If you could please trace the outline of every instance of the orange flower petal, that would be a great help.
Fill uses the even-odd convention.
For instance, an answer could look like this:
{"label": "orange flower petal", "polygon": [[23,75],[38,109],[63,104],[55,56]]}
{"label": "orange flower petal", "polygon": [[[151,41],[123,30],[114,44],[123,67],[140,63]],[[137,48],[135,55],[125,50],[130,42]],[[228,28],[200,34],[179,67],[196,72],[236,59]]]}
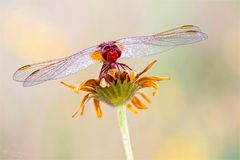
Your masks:
{"label": "orange flower petal", "polygon": [[141,84],[139,84],[139,85],[144,88],[145,87],[150,87],[154,88],[153,96],[155,96],[158,92],[158,86],[155,82],[149,81],[146,82]]}
{"label": "orange flower petal", "polygon": [[151,100],[142,92],[138,92],[138,94],[140,94],[143,98],[144,99],[149,103],[151,103]]}
{"label": "orange flower petal", "polygon": [[90,99],[89,95],[91,94],[88,94],[84,96],[79,106],[72,114],[72,118],[74,118],[79,111],[81,110],[81,115],[83,115],[85,106],[85,103],[88,102],[86,101]]}
{"label": "orange flower petal", "polygon": [[132,71],[129,71],[129,77],[131,82],[133,82],[134,81],[136,76],[136,72]]}
{"label": "orange flower petal", "polygon": [[170,77],[164,77],[152,76],[152,78],[156,79],[156,81],[168,80],[172,80],[171,79]]}
{"label": "orange flower petal", "polygon": [[126,107],[128,108],[126,109],[128,109],[134,113],[136,116],[138,114],[137,110],[133,108],[133,107],[129,102]]}
{"label": "orange flower petal", "polygon": [[102,113],[100,103],[100,101],[96,99],[93,99],[96,112],[98,118],[101,118],[102,117]]}
{"label": "orange flower petal", "polygon": [[142,77],[135,82],[138,82],[139,83],[147,81],[159,81],[166,80],[170,80],[170,78],[169,77],[165,77],[151,76],[145,76],[143,77]]}
{"label": "orange flower petal", "polygon": [[141,99],[139,99],[135,96],[134,96],[131,101],[138,109],[147,109],[147,107],[139,100]]}
{"label": "orange flower petal", "polygon": [[138,79],[141,75],[149,70],[157,61],[155,60],[149,64],[144,70],[137,74],[135,78]]}
{"label": "orange flower petal", "polygon": [[109,75],[115,80],[117,79],[116,76],[116,74],[117,70],[115,69],[109,69],[107,73]]}

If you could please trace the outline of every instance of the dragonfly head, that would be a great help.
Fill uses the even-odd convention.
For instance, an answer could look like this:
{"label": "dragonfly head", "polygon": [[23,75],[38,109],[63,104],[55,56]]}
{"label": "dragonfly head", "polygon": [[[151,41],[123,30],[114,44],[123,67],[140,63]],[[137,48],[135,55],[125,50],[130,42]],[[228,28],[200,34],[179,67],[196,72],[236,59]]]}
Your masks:
{"label": "dragonfly head", "polygon": [[118,46],[115,41],[110,41],[108,42],[104,42],[99,45],[102,56],[105,61],[114,62],[118,61],[117,60],[121,55],[121,51],[119,47]]}

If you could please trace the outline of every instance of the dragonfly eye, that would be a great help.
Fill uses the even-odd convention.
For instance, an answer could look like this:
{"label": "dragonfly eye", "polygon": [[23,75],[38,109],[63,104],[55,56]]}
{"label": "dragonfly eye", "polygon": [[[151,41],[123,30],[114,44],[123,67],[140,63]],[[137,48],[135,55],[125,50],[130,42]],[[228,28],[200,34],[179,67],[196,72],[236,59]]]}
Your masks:
{"label": "dragonfly eye", "polygon": [[118,57],[121,57],[121,53],[122,53],[120,49],[119,48],[116,50],[118,54]]}
{"label": "dragonfly eye", "polygon": [[103,51],[105,52],[102,52],[102,56],[104,60],[107,60],[107,52]]}
{"label": "dragonfly eye", "polygon": [[121,51],[117,45],[113,44],[114,45],[109,45],[103,46],[101,50],[103,59],[105,59],[107,61],[111,61],[113,62],[117,60],[121,55]]}
{"label": "dragonfly eye", "polygon": [[108,52],[107,55],[107,60],[113,62],[114,62],[119,58],[119,54],[118,54],[117,50],[112,50]]}
{"label": "dragonfly eye", "polygon": [[106,46],[102,49],[106,50],[110,48],[110,46]]}

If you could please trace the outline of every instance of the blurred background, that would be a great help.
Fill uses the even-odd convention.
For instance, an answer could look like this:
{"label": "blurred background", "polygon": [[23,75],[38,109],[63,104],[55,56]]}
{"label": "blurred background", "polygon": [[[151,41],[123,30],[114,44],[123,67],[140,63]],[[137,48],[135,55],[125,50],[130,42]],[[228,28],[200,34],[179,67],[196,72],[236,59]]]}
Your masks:
{"label": "blurred background", "polygon": [[[133,67],[136,71],[140,71],[153,60],[157,58],[158,62],[146,75],[170,76],[172,80],[159,83],[159,94],[155,97],[151,97],[151,90],[145,90],[151,99],[152,103],[148,105],[150,109],[141,111],[137,117],[128,111],[128,117],[134,155],[136,160],[238,160],[240,152],[239,122],[240,90],[239,84],[240,66],[240,4],[238,0],[132,0],[110,1],[106,0],[96,1],[91,0],[83,1],[12,0],[8,1],[0,0],[0,130],[0,159],[49,160],[81,159],[86,160],[124,160],[125,156],[119,130],[116,109],[106,105],[102,105],[103,119],[96,118],[95,112],[92,102],[86,104],[86,111],[84,117],[71,118],[71,114],[80,102],[83,93],[78,95],[61,85],[60,80],[50,81],[40,85],[24,89],[21,84],[13,81],[12,76],[16,69],[27,64],[68,56],[86,48],[110,40],[114,40],[124,37],[153,34],[186,24],[193,24],[199,26],[210,38],[206,41],[187,46],[178,47],[163,54],[139,59],[130,59],[121,61]],[[97,78],[101,65],[97,64],[64,79],[70,83],[77,83],[92,78]]]}

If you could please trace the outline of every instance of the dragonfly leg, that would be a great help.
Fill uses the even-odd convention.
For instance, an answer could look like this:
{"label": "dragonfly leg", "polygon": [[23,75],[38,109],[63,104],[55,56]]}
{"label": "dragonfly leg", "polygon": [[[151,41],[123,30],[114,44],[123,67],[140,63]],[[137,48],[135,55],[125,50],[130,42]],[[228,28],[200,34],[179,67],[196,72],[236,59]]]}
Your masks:
{"label": "dragonfly leg", "polygon": [[103,63],[101,70],[99,74],[99,79],[103,79],[102,78],[106,71],[107,70],[109,69],[109,64]]}
{"label": "dragonfly leg", "polygon": [[124,70],[126,70],[126,68],[122,65],[118,65]]}
{"label": "dragonfly leg", "polygon": [[117,67],[119,73],[120,70],[120,68],[118,64],[119,63],[115,63]]}
{"label": "dragonfly leg", "polygon": [[124,67],[128,68],[128,69],[132,70],[130,67],[123,63],[118,63],[121,67],[125,69]]}

